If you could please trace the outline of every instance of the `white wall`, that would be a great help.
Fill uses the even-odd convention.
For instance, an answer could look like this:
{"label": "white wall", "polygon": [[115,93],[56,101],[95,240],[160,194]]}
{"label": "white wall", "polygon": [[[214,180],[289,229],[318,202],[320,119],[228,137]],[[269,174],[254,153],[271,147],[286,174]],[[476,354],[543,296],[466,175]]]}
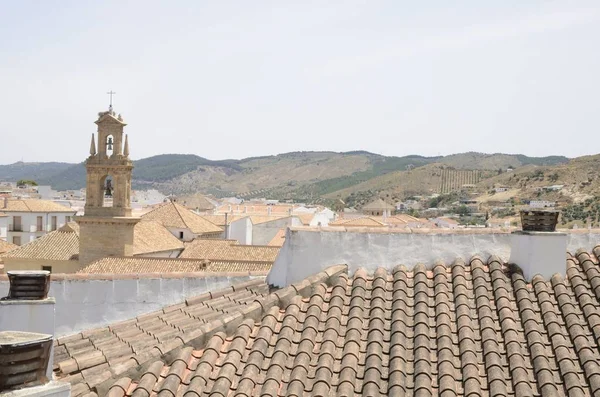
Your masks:
{"label": "white wall", "polygon": [[327,213],[321,213],[323,212],[319,213],[316,213],[311,221],[309,225],[314,227],[319,226],[324,226],[322,227],[328,226],[331,219],[328,215]]}
{"label": "white wall", "polygon": [[7,240],[8,221],[8,217],[7,216],[3,216],[1,217],[0,218],[0,238],[4,239],[2,240]]}
{"label": "white wall", "polygon": [[[278,286],[283,286],[299,281],[332,265],[347,264],[351,273],[362,266],[372,273],[379,266],[390,269],[401,264],[410,268],[420,263],[431,266],[440,261],[448,265],[452,264],[457,257],[468,261],[473,255],[479,255],[486,259],[491,255],[496,255],[505,260],[509,260],[510,250],[510,233],[478,232],[415,233],[332,231],[316,231],[297,229],[289,229],[287,233],[285,242],[267,279],[269,283]],[[579,248],[591,249],[600,242],[600,233],[586,233],[568,234],[568,249],[573,253]]]}
{"label": "white wall", "polygon": [[267,245],[275,236],[279,230],[286,227],[295,226],[301,226],[301,222],[300,219],[292,216],[293,217],[288,217],[282,218],[267,222],[253,225],[252,245]]}
{"label": "white wall", "polygon": [[[57,217],[57,229],[65,225],[66,216],[70,216],[72,221],[75,214],[75,210],[71,213],[60,212],[50,213],[20,212],[12,212],[6,213],[7,217],[7,225],[14,225],[14,217],[19,215],[21,219],[22,232],[7,232],[7,241],[12,242],[12,236],[21,236],[21,246],[51,231],[52,221],[53,216]],[[42,216],[43,230],[37,230],[37,217]]]}
{"label": "white wall", "polygon": [[[57,278],[63,276],[63,280],[52,280],[49,295],[56,300],[56,315],[55,320],[57,337],[79,332],[86,329],[103,326],[113,322],[129,319],[142,314],[158,310],[167,305],[183,302],[187,298],[224,288],[232,284],[242,282],[255,277],[241,274],[239,275],[201,275],[196,277],[162,278],[158,275],[154,278],[124,278],[111,280],[105,279],[83,279],[62,275],[52,275]],[[0,297],[8,294],[9,284],[5,277],[0,282]]]}
{"label": "white wall", "polygon": [[[177,238],[183,241],[191,241],[195,239],[196,237],[189,229],[175,228],[169,227],[168,230]],[[183,232],[183,238],[182,240],[179,233]]]}
{"label": "white wall", "polygon": [[229,234],[228,239],[238,240],[239,244],[246,245],[251,245],[253,242],[253,225],[249,217],[236,220],[232,222],[228,226],[229,230]]}

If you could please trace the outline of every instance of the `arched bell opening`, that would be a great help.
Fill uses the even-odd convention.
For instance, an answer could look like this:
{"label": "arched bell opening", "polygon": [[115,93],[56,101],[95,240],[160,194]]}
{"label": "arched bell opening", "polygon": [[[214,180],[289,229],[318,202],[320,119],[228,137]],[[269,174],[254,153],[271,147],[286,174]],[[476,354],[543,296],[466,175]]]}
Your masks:
{"label": "arched bell opening", "polygon": [[114,151],[114,147],[115,143],[113,135],[108,135],[106,139],[106,144],[105,142],[106,147],[106,151],[105,151],[107,156],[110,157],[113,155]]}
{"label": "arched bell opening", "polygon": [[106,174],[100,181],[100,192],[99,196],[102,200],[101,207],[113,207],[114,203],[114,178],[110,174]]}

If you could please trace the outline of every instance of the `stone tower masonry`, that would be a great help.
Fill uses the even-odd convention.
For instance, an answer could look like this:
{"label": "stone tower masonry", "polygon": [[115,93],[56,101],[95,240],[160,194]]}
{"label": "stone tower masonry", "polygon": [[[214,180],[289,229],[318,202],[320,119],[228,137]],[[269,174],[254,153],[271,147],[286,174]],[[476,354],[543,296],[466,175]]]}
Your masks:
{"label": "stone tower masonry", "polygon": [[141,219],[132,216],[130,201],[131,195],[131,180],[133,164],[129,157],[129,149],[127,135],[123,134],[124,123],[121,115],[116,116],[111,107],[108,111],[99,113],[96,123],[98,127],[98,141],[97,149],[93,134],[90,147],[90,154],[85,163],[87,173],[86,188],[86,200],[84,216],[75,218],[80,227],[79,260],[82,267],[99,258],[110,256],[133,256],[134,227]]}

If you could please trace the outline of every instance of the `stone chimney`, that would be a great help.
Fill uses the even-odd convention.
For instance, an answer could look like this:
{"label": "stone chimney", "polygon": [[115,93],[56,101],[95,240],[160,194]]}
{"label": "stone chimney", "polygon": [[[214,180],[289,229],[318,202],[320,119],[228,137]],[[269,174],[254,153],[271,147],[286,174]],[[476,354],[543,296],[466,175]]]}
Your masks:
{"label": "stone chimney", "polygon": [[[53,351],[52,340],[55,334],[55,299],[47,296],[50,284],[50,271],[8,271],[6,276],[0,279],[0,288],[7,278],[9,283],[9,295],[0,299],[0,331],[0,355],[7,351],[22,353],[23,357],[31,357],[31,351],[35,351],[40,360],[35,363],[35,372],[20,374],[19,356],[15,356],[10,362],[14,364],[14,368],[9,365],[0,365],[0,395],[5,391],[9,391],[11,397],[36,395],[34,396],[70,397],[70,383],[53,381]],[[0,363],[7,362],[4,358],[0,356]],[[28,365],[32,365],[28,360]]]}
{"label": "stone chimney", "polygon": [[530,280],[538,274],[549,280],[555,273],[566,274],[567,245],[567,233],[556,232],[556,228],[559,212],[554,210],[544,210],[532,209],[521,211],[522,230],[513,232],[510,239],[511,251],[509,262],[517,265],[521,268],[526,279]]}

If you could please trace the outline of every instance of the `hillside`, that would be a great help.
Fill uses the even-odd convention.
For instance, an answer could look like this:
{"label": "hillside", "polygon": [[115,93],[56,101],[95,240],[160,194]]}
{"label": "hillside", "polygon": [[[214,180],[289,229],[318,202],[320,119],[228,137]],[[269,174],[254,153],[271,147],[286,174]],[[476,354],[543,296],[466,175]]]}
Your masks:
{"label": "hillside", "polygon": [[[268,196],[273,198],[312,201],[322,197],[337,197],[346,198],[352,194],[360,194],[366,197],[382,191],[394,196],[436,192],[440,185],[441,169],[481,170],[485,176],[490,176],[499,169],[510,167],[518,168],[531,164],[554,164],[567,162],[566,158],[557,156],[537,158],[518,155],[467,153],[441,157],[425,157],[416,155],[400,157],[384,156],[363,151],[341,153],[333,152],[296,152],[237,160],[214,161],[194,155],[166,154],[134,161],[133,186],[138,189],[157,189],[166,194],[177,194],[199,192],[221,196],[235,195],[247,198]],[[0,180],[34,179],[41,185],[52,185],[56,190],[76,189],[85,186],[85,170],[83,164],[49,163],[17,163],[12,165],[0,166]]]}

